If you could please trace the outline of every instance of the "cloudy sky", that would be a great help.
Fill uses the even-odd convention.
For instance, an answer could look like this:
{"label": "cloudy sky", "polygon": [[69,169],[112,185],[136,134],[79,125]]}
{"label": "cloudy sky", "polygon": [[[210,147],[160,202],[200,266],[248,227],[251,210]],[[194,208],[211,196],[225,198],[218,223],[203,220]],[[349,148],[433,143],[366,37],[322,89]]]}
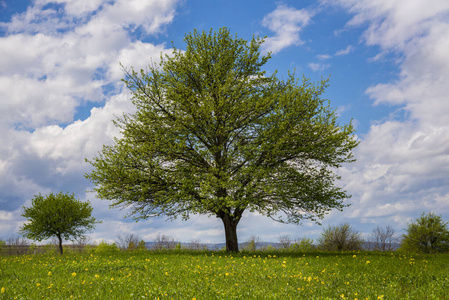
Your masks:
{"label": "cloudy sky", "polygon": [[[181,241],[224,242],[224,233],[220,219],[196,216],[187,221],[166,222],[163,218],[137,222],[123,218],[125,211],[108,209],[109,202],[96,199],[94,193],[87,192],[93,185],[83,177],[91,168],[83,159],[91,158],[118,133],[112,122],[115,117],[133,111],[128,92],[120,81],[123,76],[119,64],[141,68],[159,59],[161,53],[171,53],[172,42],[178,50],[184,48],[183,36],[195,28],[201,30],[218,29],[225,26],[242,38],[249,39],[254,35],[267,36],[263,51],[274,53],[266,68],[268,74],[278,70],[279,77],[286,77],[288,70],[305,75],[315,81],[323,76],[332,78],[326,96],[338,111],[341,124],[353,119],[360,144],[355,151],[357,162],[346,166],[339,171],[342,176],[340,184],[353,196],[345,202],[352,205],[341,212],[333,211],[323,221],[323,227],[348,222],[367,237],[377,225],[389,225],[401,234],[408,223],[424,212],[434,212],[449,220],[449,1],[443,0],[364,0],[303,1],[233,0],[221,1],[175,0],[0,0],[0,238],[4,239],[17,234],[22,222],[23,205],[28,206],[33,195],[61,191],[74,193],[77,198],[92,201],[95,216],[103,221],[91,235],[92,239],[114,241],[118,232],[135,233],[149,242],[158,234],[164,234]],[[239,240],[244,241],[255,234],[265,241],[276,241],[280,235],[288,234],[292,238],[316,238],[322,230],[321,226],[306,222],[301,226],[280,224],[260,215],[245,213],[238,227]]]}

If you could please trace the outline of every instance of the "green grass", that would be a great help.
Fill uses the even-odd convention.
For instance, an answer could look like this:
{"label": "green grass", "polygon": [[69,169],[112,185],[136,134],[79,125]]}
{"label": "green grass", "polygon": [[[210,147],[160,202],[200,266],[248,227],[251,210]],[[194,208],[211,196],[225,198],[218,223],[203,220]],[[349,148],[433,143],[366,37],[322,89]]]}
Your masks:
{"label": "green grass", "polygon": [[395,253],[386,254],[369,252],[351,253],[309,253],[305,254],[293,253],[243,253],[232,255],[222,252],[128,252],[80,254],[7,256],[0,257],[0,299],[264,299],[449,299],[449,254],[423,255],[412,257]]}

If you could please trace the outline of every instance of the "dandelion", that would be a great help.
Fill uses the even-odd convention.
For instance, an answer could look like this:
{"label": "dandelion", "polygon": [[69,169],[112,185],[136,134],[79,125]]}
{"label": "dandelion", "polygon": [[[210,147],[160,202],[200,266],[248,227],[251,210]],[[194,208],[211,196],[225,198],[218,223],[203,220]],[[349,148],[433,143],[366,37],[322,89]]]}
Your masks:
{"label": "dandelion", "polygon": [[95,274],[95,278],[99,278],[100,276],[97,274]]}
{"label": "dandelion", "polygon": [[356,255],[354,253],[353,258],[356,258]]}
{"label": "dandelion", "polygon": [[377,297],[378,300],[382,300],[384,297],[384,295],[381,295]]}
{"label": "dandelion", "polygon": [[2,286],[1,291],[2,294],[5,293],[5,287],[3,287]]}
{"label": "dandelion", "polygon": [[112,277],[111,280],[112,281],[115,279]]}
{"label": "dandelion", "polygon": [[343,299],[347,299],[346,298],[344,294],[342,294],[339,296]]}
{"label": "dandelion", "polygon": [[40,283],[36,283],[36,286],[40,287],[38,286],[42,285]]}
{"label": "dandelion", "polygon": [[73,278],[74,277],[77,275],[74,271],[72,274]]}
{"label": "dandelion", "polygon": [[366,260],[366,264],[370,264],[370,263],[369,259],[367,262]]}

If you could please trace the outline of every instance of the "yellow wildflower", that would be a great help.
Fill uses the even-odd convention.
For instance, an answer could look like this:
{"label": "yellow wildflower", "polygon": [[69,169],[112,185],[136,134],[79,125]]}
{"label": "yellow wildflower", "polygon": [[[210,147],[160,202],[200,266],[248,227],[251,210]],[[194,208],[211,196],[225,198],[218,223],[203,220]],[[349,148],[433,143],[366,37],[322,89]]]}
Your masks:
{"label": "yellow wildflower", "polygon": [[77,275],[74,271],[72,274],[73,278],[74,277]]}
{"label": "yellow wildflower", "polygon": [[50,270],[48,273],[48,276],[51,276],[52,274],[52,272]]}
{"label": "yellow wildflower", "polygon": [[1,289],[1,293],[5,293],[5,287],[2,287]]}
{"label": "yellow wildflower", "polygon": [[99,278],[100,276],[97,274],[95,274],[95,278]]}
{"label": "yellow wildflower", "polygon": [[370,263],[369,259],[367,262],[366,260],[366,264],[370,264]]}

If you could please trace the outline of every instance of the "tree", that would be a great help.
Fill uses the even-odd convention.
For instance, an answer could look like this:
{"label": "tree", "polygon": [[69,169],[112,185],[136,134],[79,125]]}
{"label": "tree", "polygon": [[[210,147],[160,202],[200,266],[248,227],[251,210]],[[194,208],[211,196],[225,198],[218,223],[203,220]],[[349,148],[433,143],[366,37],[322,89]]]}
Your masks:
{"label": "tree", "polygon": [[59,252],[63,255],[62,241],[82,236],[85,232],[93,229],[95,223],[101,223],[91,216],[93,209],[89,202],[85,202],[75,199],[74,195],[61,193],[55,194],[51,193],[45,197],[39,194],[32,199],[32,205],[28,208],[24,207],[23,217],[28,218],[28,222],[23,225],[20,230],[23,235],[28,238],[39,241],[53,237],[57,237],[59,244]]}
{"label": "tree", "polygon": [[397,241],[397,239],[395,236],[395,232],[393,228],[389,226],[384,227],[378,226],[373,230],[373,231],[371,235],[371,239],[374,244],[374,250],[381,251],[389,251],[393,250],[393,243]]}
{"label": "tree", "polygon": [[428,253],[441,252],[449,251],[449,237],[448,222],[443,222],[442,218],[432,213],[427,214],[423,213],[416,221],[408,224],[406,232],[403,236],[401,244],[401,248],[410,251],[416,251]]}
{"label": "tree", "polygon": [[171,250],[175,249],[179,242],[175,241],[174,238],[172,238],[163,234],[159,234],[154,238],[153,243],[153,247],[151,247],[155,250],[162,250],[166,249],[167,250]]}
{"label": "tree", "polygon": [[123,251],[128,250],[134,250],[135,247],[136,249],[139,243],[142,239],[137,235],[133,233],[119,233],[115,242],[119,249]]}
{"label": "tree", "polygon": [[289,235],[287,234],[285,235],[280,235],[278,239],[280,246],[281,249],[287,249],[291,246],[292,242],[292,241]]}
{"label": "tree", "polygon": [[351,150],[357,145],[351,123],[339,126],[335,112],[322,97],[328,81],[323,80],[315,84],[304,78],[301,83],[290,72],[286,80],[278,79],[276,75],[267,76],[262,67],[270,58],[270,54],[262,56],[259,50],[263,40],[253,37],[250,42],[232,36],[225,27],[216,32],[195,32],[185,35],[186,51],[174,50],[171,56],[162,57],[159,65],[150,65],[147,70],[123,69],[126,75],[124,81],[133,94],[132,101],[137,109],[136,113],[126,115],[115,121],[122,134],[112,146],[104,146],[99,155],[90,161],[94,168],[86,177],[93,180],[98,197],[112,201],[111,207],[130,208],[130,213],[136,220],[165,215],[170,219],[182,216],[185,220],[192,214],[208,214],[221,219],[224,225],[227,251],[238,251],[237,226],[245,211],[255,211],[281,222],[299,223],[304,219],[320,220],[330,209],[343,209],[343,200],[349,196],[333,183],[339,178],[333,171],[344,163],[353,161]]}
{"label": "tree", "polygon": [[364,241],[360,234],[353,229],[348,223],[337,226],[330,226],[322,232],[320,236],[317,241],[319,249],[330,251],[344,251],[361,250],[363,245]]}

